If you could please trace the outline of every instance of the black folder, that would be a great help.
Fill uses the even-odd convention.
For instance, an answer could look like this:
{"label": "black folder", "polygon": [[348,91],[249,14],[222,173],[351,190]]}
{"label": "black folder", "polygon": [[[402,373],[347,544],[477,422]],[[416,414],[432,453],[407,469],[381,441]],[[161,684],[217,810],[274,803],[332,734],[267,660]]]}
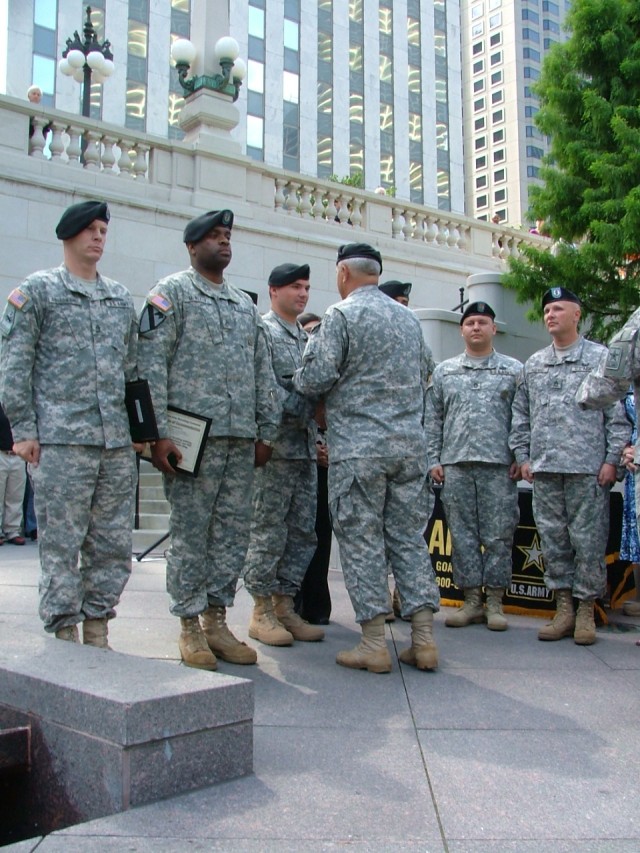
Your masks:
{"label": "black folder", "polygon": [[140,443],[158,440],[158,431],[149,385],[145,378],[125,383],[125,403],[129,420],[132,442]]}

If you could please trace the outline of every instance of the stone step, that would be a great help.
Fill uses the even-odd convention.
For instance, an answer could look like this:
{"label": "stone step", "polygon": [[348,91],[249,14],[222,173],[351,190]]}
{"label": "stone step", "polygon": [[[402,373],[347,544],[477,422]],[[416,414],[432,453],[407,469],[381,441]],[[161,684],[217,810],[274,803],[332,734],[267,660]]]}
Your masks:
{"label": "stone step", "polygon": [[134,554],[137,555],[156,545],[151,553],[156,556],[162,557],[170,544],[169,537],[160,542],[165,531],[159,530],[134,530],[132,537],[133,544],[132,549]]}
{"label": "stone step", "polygon": [[166,500],[150,499],[145,492],[145,495],[139,500],[138,509],[140,515],[144,514],[168,516],[169,514],[169,504]]}
{"label": "stone step", "polygon": [[161,486],[140,486],[139,491],[140,499],[163,501],[167,504],[163,487]]}
{"label": "stone step", "polygon": [[153,531],[166,531],[169,527],[169,514],[158,514],[140,513],[138,529]]}

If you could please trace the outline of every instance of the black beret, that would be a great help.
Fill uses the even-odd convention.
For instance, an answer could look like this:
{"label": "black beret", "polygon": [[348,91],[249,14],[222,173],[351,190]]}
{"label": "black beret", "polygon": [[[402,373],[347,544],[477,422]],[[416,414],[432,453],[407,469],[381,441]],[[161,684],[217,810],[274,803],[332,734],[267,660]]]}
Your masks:
{"label": "black beret", "polygon": [[351,243],[340,246],[338,251],[337,264],[341,261],[357,258],[367,258],[377,261],[380,266],[380,272],[382,272],[382,259],[380,253],[369,244],[361,243]]}
{"label": "black beret", "polygon": [[395,280],[391,280],[378,285],[379,289],[391,298],[396,298],[400,296],[405,296],[408,300],[412,287],[412,282],[402,282]]}
{"label": "black beret", "polygon": [[581,305],[581,302],[577,295],[571,291],[561,286],[555,286],[546,291],[542,298],[542,309],[550,302],[564,301],[571,302]]}
{"label": "black beret", "polygon": [[285,263],[276,267],[271,271],[268,282],[269,286],[278,287],[285,286],[301,279],[307,281],[310,279],[310,266],[306,264],[300,266],[290,263]]}
{"label": "black beret", "polygon": [[78,234],[91,224],[96,219],[108,223],[110,218],[109,208],[105,202],[95,201],[86,201],[71,206],[64,211],[56,227],[56,235],[58,239],[63,240],[70,239]]}
{"label": "black beret", "polygon": [[484,302],[478,301],[469,304],[463,314],[460,321],[460,326],[469,316],[486,316],[494,320],[496,315],[491,306]]}
{"label": "black beret", "polygon": [[231,229],[233,227],[234,213],[230,210],[227,209],[218,211],[210,211],[190,221],[184,229],[183,238],[184,243],[196,243],[205,237],[210,231],[219,226]]}

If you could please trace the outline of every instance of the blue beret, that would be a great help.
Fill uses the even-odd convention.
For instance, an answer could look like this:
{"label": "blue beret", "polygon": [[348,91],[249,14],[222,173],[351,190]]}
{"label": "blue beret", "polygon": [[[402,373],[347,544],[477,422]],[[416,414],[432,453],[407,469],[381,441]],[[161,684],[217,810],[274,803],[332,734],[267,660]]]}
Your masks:
{"label": "blue beret", "polygon": [[351,243],[340,246],[338,253],[337,262],[358,258],[365,258],[377,261],[380,266],[380,272],[382,272],[382,260],[381,255],[378,251],[368,244],[362,243]]}
{"label": "blue beret", "polygon": [[205,237],[210,231],[219,226],[231,229],[233,227],[234,215],[231,210],[226,209],[218,211],[210,211],[190,221],[184,229],[183,238],[184,243],[196,243]]}
{"label": "blue beret", "polygon": [[378,285],[380,290],[390,297],[395,299],[400,296],[405,296],[408,300],[412,287],[412,282],[402,282],[395,280],[391,280]]}
{"label": "blue beret", "polygon": [[290,263],[285,263],[274,268],[270,274],[268,282],[269,286],[278,287],[288,285],[301,279],[307,281],[310,279],[310,266],[306,264],[300,266]]}
{"label": "blue beret", "polygon": [[469,304],[463,314],[460,321],[460,326],[469,316],[485,316],[490,317],[493,321],[495,318],[495,313],[489,304],[485,302],[478,301]]}
{"label": "blue beret", "polygon": [[63,240],[70,239],[78,234],[91,224],[93,221],[98,220],[108,223],[110,218],[109,210],[106,203],[94,200],[75,204],[66,209],[62,215],[56,227],[56,235],[58,239]]}
{"label": "blue beret", "polygon": [[575,303],[579,305],[581,304],[579,297],[571,291],[561,286],[555,286],[546,291],[542,298],[542,309],[550,302],[565,301]]}

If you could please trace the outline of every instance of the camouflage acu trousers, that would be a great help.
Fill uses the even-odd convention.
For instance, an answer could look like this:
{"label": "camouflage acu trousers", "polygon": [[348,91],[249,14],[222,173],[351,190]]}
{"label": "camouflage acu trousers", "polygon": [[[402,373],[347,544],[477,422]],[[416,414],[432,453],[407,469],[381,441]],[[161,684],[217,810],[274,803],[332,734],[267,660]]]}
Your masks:
{"label": "camouflage acu trousers", "polygon": [[167,590],[171,598],[170,612],[175,616],[186,618],[195,616],[205,611],[209,605],[229,606],[233,604],[238,579],[243,567],[248,544],[251,515],[251,495],[254,467],[254,440],[235,438],[208,439],[197,479],[184,474],[163,475],[165,493],[171,507],[170,516],[171,544],[167,558]]}
{"label": "camouflage acu trousers", "polygon": [[345,582],[355,613],[357,622],[361,623],[388,611],[387,562],[393,572],[402,603],[402,616],[408,616],[424,607],[438,611],[440,598],[428,550],[423,536],[428,520],[429,498],[426,475],[426,460],[415,458],[365,458],[346,460],[331,464],[329,468],[329,504],[333,529],[338,541]]}
{"label": "camouflage acu trousers", "polygon": [[445,478],[441,496],[452,540],[452,566],[454,583],[461,589],[483,586],[505,588],[510,584],[512,566],[512,549],[514,533],[519,519],[517,484],[509,476],[509,466],[475,462],[445,466]]}
{"label": "camouflage acu trousers", "polygon": [[114,617],[117,604],[131,572],[133,510],[136,475],[133,449],[129,447],[107,450],[101,447],[73,445],[42,445],[39,464],[30,468],[33,483],[38,524],[38,540],[41,565],[40,594],[40,616],[48,633],[90,619]]}
{"label": "camouflage acu trousers", "polygon": [[609,500],[610,488],[598,486],[597,475],[536,473],[534,478],[533,499],[533,511],[540,538],[543,555],[545,585],[550,589],[572,589],[574,596],[582,600],[590,600],[602,595],[606,587],[606,574],[605,555],[609,521]]}
{"label": "camouflage acu trousers", "polygon": [[246,588],[253,595],[270,595],[275,593],[294,597],[300,589],[307,568],[316,548],[315,522],[317,503],[317,467],[315,461],[304,460],[272,460],[256,471],[253,495],[253,511],[249,547],[244,567]]}

